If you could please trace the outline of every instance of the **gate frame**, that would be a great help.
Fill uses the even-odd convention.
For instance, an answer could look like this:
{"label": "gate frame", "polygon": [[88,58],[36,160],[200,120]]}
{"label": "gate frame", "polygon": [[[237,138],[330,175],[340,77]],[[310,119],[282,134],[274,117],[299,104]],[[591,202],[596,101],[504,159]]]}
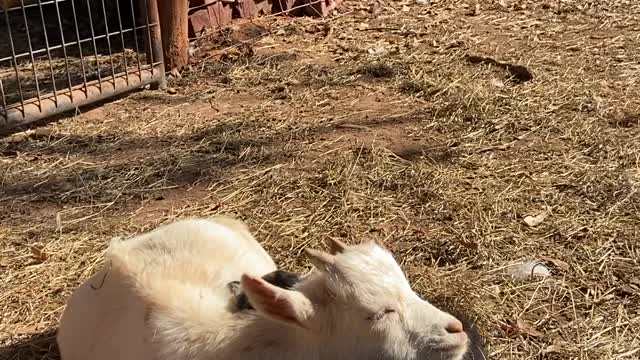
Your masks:
{"label": "gate frame", "polygon": [[[62,89],[43,95],[39,94],[35,97],[11,104],[4,104],[4,109],[0,108],[0,134],[12,132],[31,125],[41,120],[74,110],[149,85],[154,89],[162,89],[166,87],[165,71],[162,41],[162,34],[158,9],[158,0],[137,0],[144,1],[145,6],[140,6],[145,20],[144,28],[146,29],[144,40],[148,68],[129,73],[125,66],[125,72],[110,75],[107,79],[99,79]],[[12,53],[14,67],[17,67],[16,54]],[[32,6],[42,6],[43,0],[38,0],[37,4]],[[133,29],[135,32],[138,28],[134,19]],[[22,3],[22,11],[29,6]],[[9,9],[3,9],[7,18]],[[30,49],[31,56],[34,51]],[[36,87],[38,82],[36,78]]]}

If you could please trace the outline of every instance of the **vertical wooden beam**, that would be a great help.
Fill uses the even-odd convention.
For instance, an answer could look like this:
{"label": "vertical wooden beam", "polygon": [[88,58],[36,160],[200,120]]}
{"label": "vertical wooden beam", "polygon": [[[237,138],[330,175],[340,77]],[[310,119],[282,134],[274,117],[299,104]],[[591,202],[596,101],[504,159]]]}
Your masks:
{"label": "vertical wooden beam", "polygon": [[188,0],[158,0],[159,13],[162,32],[162,38],[165,67],[166,71],[171,71],[175,69],[180,70],[188,64],[189,57],[188,50]]}
{"label": "vertical wooden beam", "polygon": [[157,63],[161,63],[157,66],[159,70],[163,75],[158,83],[152,85],[152,89],[164,89],[166,86],[166,78],[164,77],[165,69],[162,47],[162,30],[160,26],[158,4],[158,0],[139,0],[138,5],[144,20],[142,22],[148,26],[149,35],[144,37],[147,60],[152,67]]}

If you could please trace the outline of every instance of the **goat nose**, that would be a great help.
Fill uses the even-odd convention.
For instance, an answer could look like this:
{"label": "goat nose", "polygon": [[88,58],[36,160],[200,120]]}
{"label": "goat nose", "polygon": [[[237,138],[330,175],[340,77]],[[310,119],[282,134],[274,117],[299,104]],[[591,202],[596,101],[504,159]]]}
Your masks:
{"label": "goat nose", "polygon": [[464,332],[464,328],[463,323],[456,319],[449,322],[445,328],[448,333],[460,333]]}

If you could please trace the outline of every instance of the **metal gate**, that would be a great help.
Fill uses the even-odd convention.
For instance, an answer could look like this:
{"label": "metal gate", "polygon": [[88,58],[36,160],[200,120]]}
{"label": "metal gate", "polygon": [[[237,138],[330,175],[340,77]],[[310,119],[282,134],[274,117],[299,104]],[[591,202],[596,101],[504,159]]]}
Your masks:
{"label": "metal gate", "polygon": [[0,0],[0,132],[24,126],[44,118],[112,97],[130,90],[148,85],[159,86],[164,82],[164,70],[160,27],[158,17],[157,0]]}

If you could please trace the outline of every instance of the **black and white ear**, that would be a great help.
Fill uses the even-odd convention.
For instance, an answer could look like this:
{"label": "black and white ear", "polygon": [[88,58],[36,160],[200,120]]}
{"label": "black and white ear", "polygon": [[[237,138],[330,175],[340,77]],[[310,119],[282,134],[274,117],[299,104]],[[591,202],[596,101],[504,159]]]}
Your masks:
{"label": "black and white ear", "polygon": [[305,323],[313,314],[314,310],[313,305],[309,299],[303,294],[297,291],[283,289],[270,284],[261,278],[245,274],[241,278],[242,287],[249,301],[254,308],[263,315],[274,320],[286,323],[287,324],[306,328]]}
{"label": "black and white ear", "polygon": [[233,281],[229,283],[228,282],[227,287],[228,289],[234,297],[235,297],[239,296],[242,292],[241,286],[239,281]]}

